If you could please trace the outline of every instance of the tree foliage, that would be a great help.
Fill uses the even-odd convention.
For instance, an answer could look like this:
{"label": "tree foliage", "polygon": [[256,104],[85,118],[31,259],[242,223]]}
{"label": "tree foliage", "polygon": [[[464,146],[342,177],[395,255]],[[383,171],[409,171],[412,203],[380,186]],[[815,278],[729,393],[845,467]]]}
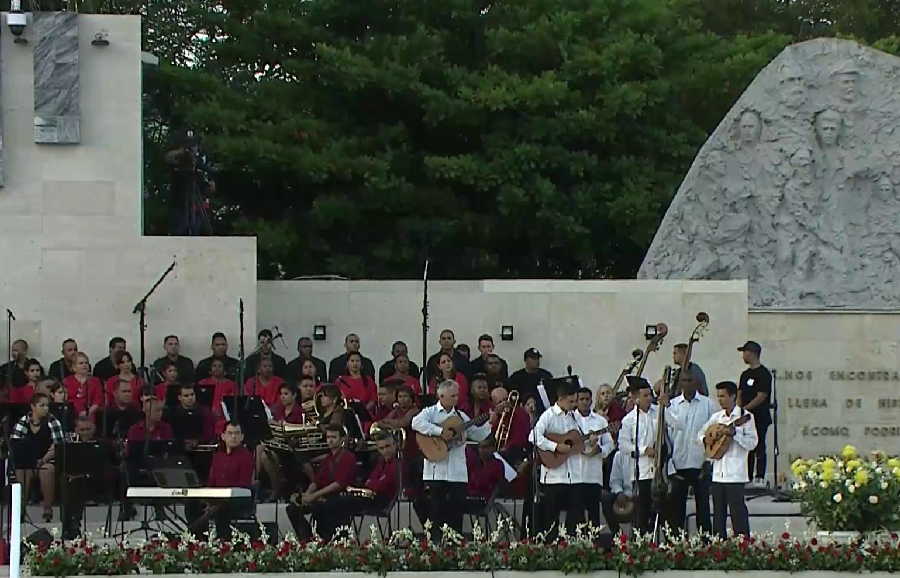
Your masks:
{"label": "tree foliage", "polygon": [[788,43],[816,35],[843,34],[890,46],[900,2],[784,0],[375,0],[355,3],[344,0],[160,0],[131,7],[144,15],[144,47],[161,57],[161,66],[146,75],[147,232],[161,232],[168,177],[162,159],[170,129],[195,126],[219,169],[215,199],[217,234],[258,234],[261,277],[337,274],[355,277],[411,277],[419,275],[423,258],[429,256],[439,277],[633,277],[659,222],[700,145],[758,71]]}

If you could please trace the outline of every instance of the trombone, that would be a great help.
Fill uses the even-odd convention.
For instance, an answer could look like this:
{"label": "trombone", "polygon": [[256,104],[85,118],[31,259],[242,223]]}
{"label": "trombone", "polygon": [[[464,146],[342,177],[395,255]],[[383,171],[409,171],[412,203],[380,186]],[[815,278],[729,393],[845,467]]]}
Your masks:
{"label": "trombone", "polygon": [[511,429],[511,425],[514,414],[518,406],[520,395],[519,390],[514,390],[509,393],[507,400],[507,406],[502,413],[497,424],[495,435],[497,443],[496,449],[499,451],[503,450],[507,444]]}

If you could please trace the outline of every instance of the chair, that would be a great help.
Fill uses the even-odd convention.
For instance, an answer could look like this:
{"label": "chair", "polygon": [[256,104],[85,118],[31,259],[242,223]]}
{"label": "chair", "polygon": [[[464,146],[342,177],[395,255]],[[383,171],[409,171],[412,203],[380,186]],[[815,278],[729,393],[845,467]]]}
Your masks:
{"label": "chair", "polygon": [[[402,476],[398,477],[397,489],[394,495],[384,507],[380,508],[373,508],[354,515],[351,522],[358,541],[366,517],[371,517],[375,519],[381,539],[384,540],[386,536],[390,536],[393,531],[393,524],[392,519],[393,511],[399,502],[403,491]],[[402,459],[398,467],[402,470]],[[385,526],[387,530],[385,534]]]}
{"label": "chair", "polygon": [[480,519],[484,522],[483,527],[486,533],[491,533],[491,528],[490,517],[493,512],[495,515],[506,512],[496,502],[497,497],[503,484],[498,483],[491,494],[485,502],[484,506],[476,511],[470,511],[466,513],[469,519],[470,527],[474,527],[476,519]]}

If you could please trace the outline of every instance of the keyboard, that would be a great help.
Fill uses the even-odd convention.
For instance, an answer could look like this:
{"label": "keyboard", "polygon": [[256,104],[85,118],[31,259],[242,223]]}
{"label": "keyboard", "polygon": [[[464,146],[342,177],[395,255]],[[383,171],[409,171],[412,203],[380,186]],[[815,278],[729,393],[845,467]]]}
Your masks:
{"label": "keyboard", "polygon": [[251,498],[251,489],[243,488],[171,488],[149,487],[128,487],[126,497],[130,499],[158,499],[162,500],[181,499],[216,499]]}

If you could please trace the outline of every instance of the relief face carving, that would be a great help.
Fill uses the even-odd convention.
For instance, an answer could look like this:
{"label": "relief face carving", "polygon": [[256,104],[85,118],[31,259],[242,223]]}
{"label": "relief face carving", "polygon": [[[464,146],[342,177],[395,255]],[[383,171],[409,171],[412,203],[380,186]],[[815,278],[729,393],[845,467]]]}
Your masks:
{"label": "relief face carving", "polygon": [[844,307],[900,307],[900,86],[900,59],[845,40],[818,39],[789,47],[758,75],[702,148],[674,198],[639,271],[640,278],[749,279],[751,304],[757,307],[791,308]]}

